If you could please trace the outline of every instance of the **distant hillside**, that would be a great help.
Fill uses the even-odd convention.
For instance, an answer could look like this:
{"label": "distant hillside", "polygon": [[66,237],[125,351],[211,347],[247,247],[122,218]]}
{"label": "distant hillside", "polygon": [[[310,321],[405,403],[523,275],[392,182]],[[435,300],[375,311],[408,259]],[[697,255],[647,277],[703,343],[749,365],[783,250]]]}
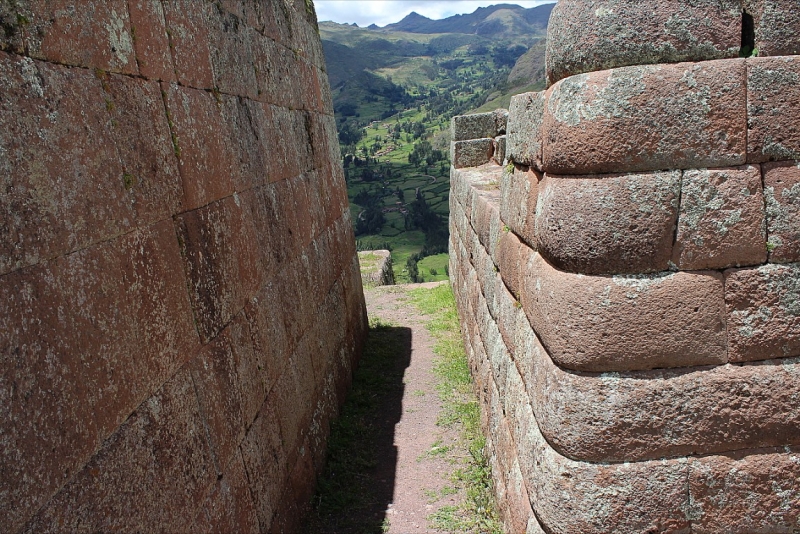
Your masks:
{"label": "distant hillside", "polygon": [[527,9],[520,6],[507,4],[500,4],[477,9],[474,13],[463,15],[457,15],[440,20],[433,20],[413,12],[399,22],[385,26],[383,30],[428,34],[451,33],[474,34],[490,37],[501,34],[529,32],[534,33],[541,33],[547,26],[550,14],[554,4],[549,4]]}

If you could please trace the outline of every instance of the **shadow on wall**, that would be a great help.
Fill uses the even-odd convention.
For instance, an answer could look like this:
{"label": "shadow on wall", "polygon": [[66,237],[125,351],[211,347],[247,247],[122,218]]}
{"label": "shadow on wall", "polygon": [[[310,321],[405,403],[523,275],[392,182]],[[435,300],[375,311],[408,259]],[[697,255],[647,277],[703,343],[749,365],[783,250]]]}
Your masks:
{"label": "shadow on wall", "polygon": [[312,509],[302,532],[325,534],[383,534],[387,507],[393,501],[398,455],[394,440],[395,425],[401,420],[404,389],[403,377],[411,359],[412,330],[408,328],[390,327],[378,324],[371,327],[360,363],[353,379],[353,385],[339,419],[332,427],[325,470],[318,482],[318,490],[312,500]]}

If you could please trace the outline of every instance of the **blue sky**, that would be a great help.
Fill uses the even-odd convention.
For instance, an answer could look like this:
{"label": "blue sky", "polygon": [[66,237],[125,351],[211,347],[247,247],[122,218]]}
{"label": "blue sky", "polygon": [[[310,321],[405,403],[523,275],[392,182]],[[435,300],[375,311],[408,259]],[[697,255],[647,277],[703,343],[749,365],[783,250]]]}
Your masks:
{"label": "blue sky", "polygon": [[438,0],[313,0],[317,14],[319,22],[331,20],[341,23],[355,23],[363,27],[374,23],[380,26],[397,22],[413,11],[432,19],[439,19],[458,14],[465,14],[474,12],[478,8],[503,3],[514,4],[529,8],[548,3],[552,3],[556,0],[491,1],[473,0],[442,1]]}

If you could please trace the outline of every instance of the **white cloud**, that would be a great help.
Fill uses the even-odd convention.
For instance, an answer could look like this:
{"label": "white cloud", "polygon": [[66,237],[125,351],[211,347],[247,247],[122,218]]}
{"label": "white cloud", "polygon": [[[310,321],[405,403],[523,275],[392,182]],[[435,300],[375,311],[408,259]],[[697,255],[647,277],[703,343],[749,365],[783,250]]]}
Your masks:
{"label": "white cloud", "polygon": [[381,26],[399,21],[413,11],[432,19],[441,19],[457,14],[465,14],[474,12],[478,8],[503,3],[515,4],[526,8],[530,8],[547,3],[552,3],[556,0],[524,0],[518,1],[510,0],[506,2],[495,0],[462,0],[458,1],[426,0],[314,0],[317,15],[319,22],[331,20],[340,23],[355,23],[363,27],[374,24]]}

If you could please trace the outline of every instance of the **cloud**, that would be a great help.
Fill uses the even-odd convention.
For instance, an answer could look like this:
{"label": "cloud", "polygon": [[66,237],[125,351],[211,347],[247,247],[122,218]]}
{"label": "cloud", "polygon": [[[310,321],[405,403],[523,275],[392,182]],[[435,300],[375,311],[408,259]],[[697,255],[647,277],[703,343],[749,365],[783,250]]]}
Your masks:
{"label": "cloud", "polygon": [[319,22],[331,20],[340,23],[355,23],[363,27],[374,24],[381,26],[399,21],[413,11],[432,19],[441,19],[457,14],[465,14],[474,12],[478,8],[503,3],[514,4],[529,8],[548,3],[552,3],[556,0],[527,0],[515,1],[511,0],[507,2],[486,0],[462,0],[458,1],[428,0],[314,0],[317,15]]}

